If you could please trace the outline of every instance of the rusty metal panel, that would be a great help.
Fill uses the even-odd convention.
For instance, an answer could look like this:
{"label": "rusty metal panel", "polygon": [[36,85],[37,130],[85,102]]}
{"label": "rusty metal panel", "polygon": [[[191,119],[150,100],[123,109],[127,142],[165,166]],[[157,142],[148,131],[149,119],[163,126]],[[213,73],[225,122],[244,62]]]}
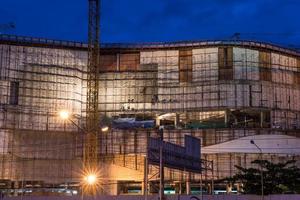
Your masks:
{"label": "rusty metal panel", "polygon": [[259,53],[259,57],[260,73],[260,80],[267,81],[272,81],[271,66],[271,53],[269,52],[260,51]]}
{"label": "rusty metal panel", "polygon": [[218,50],[218,55],[219,73],[219,80],[232,80],[233,78],[233,48],[231,47],[220,47]]}
{"label": "rusty metal panel", "polygon": [[227,56],[226,54],[226,60],[227,68],[233,68],[233,47],[227,47],[225,53],[226,51]]}
{"label": "rusty metal panel", "polygon": [[260,68],[260,80],[267,81],[271,81],[272,79],[271,73],[271,69],[269,68]]}
{"label": "rusty metal panel", "polygon": [[271,66],[271,53],[269,52],[260,51],[259,54],[259,59],[260,67],[265,67],[270,68]]}
{"label": "rusty metal panel", "polygon": [[294,84],[296,84],[300,85],[300,58],[298,58],[297,61],[296,65],[297,64],[296,68],[297,66],[297,70],[295,70],[294,75]]}
{"label": "rusty metal panel", "polygon": [[224,59],[225,61],[224,54],[224,48],[219,48],[218,51],[218,57],[219,69],[224,69],[225,67],[225,63]]}
{"label": "rusty metal panel", "polygon": [[179,74],[179,78],[180,82],[192,82],[192,69],[193,63],[192,50],[182,50],[180,51],[179,52],[179,69],[180,73]]}
{"label": "rusty metal panel", "polygon": [[233,69],[219,69],[219,80],[232,80],[233,78]]}
{"label": "rusty metal panel", "polygon": [[117,55],[101,55],[100,58],[100,71],[117,71]]}
{"label": "rusty metal panel", "polygon": [[140,62],[140,53],[131,53],[129,54],[120,54],[120,71],[134,71],[139,70]]}
{"label": "rusty metal panel", "polygon": [[233,67],[233,48],[231,47],[220,47],[218,50],[218,56],[219,56],[218,60],[219,64],[219,68],[224,69],[229,69],[227,68],[232,69]]}
{"label": "rusty metal panel", "polygon": [[293,79],[294,79],[293,83],[299,85],[300,83],[300,69],[298,72],[294,72],[293,75]]}

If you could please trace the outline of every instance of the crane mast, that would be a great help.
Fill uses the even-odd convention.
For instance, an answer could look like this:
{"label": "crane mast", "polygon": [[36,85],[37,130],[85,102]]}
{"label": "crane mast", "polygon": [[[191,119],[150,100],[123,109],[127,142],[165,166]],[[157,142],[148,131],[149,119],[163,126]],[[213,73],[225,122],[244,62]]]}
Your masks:
{"label": "crane mast", "polygon": [[98,78],[99,74],[100,50],[100,0],[89,0],[89,11],[88,34],[88,54],[87,77],[87,94],[86,117],[86,133],[84,140],[84,144],[83,165],[85,169],[90,169],[94,170],[97,168],[98,158],[98,144],[99,122],[98,102],[99,80]]}

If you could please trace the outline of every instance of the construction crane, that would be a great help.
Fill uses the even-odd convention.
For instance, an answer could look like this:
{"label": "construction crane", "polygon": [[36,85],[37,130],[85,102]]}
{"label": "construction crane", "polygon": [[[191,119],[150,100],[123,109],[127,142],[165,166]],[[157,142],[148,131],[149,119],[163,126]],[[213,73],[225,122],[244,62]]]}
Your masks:
{"label": "construction crane", "polygon": [[98,77],[99,77],[100,48],[100,0],[88,0],[89,4],[89,11],[88,34],[88,54],[87,77],[87,95],[86,118],[86,132],[84,140],[84,144],[83,163],[84,170],[96,171],[98,167],[98,143],[99,123],[98,100],[99,81]]}

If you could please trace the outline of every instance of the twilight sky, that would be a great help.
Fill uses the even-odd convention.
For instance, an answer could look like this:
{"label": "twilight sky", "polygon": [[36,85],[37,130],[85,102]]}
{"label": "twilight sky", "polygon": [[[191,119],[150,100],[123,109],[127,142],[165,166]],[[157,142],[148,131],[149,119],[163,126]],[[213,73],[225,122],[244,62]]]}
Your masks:
{"label": "twilight sky", "polygon": [[[255,39],[290,45],[295,45],[300,46],[300,0],[102,0],[101,24],[102,28],[101,38],[103,42],[150,42],[191,40],[214,39],[229,39],[231,35],[237,32],[242,33],[241,39]],[[15,30],[6,31],[5,33],[21,35],[66,40],[87,41],[87,6],[88,0],[0,0],[0,24],[15,22],[16,26]]]}

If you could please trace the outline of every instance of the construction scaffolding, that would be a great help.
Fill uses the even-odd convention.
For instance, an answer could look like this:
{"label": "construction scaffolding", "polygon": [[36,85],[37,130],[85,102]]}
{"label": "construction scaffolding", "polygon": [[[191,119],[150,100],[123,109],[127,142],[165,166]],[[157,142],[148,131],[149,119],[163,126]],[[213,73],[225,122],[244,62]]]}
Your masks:
{"label": "construction scaffolding", "polygon": [[[203,148],[251,136],[262,135],[287,135],[299,139],[300,121],[300,53],[268,44],[243,41],[208,41],[204,42],[132,45],[105,45],[101,48],[99,83],[99,124],[110,125],[110,131],[99,136],[98,154],[106,176],[103,191],[114,193],[142,192],[145,168],[144,164],[147,147],[147,136],[158,137],[156,126],[164,126],[164,140],[180,145],[184,145],[184,135],[190,135],[201,138]],[[84,129],[86,124],[87,66],[88,59],[87,48],[85,44],[29,38],[2,36],[0,40],[0,134],[0,188],[10,193],[23,194],[29,191],[48,193],[62,191],[75,194],[79,193],[83,156],[83,137],[82,130],[69,121],[63,121],[56,114],[61,110],[68,110],[72,115],[72,121]],[[251,161],[259,157],[255,150],[248,154],[233,148],[232,153],[225,152],[220,148],[218,153],[208,153],[201,155],[204,160],[214,160],[213,172],[203,171],[205,192],[211,191],[210,179],[220,180],[236,173],[235,165],[246,167],[251,166]],[[177,192],[187,190],[183,183],[188,181],[193,183],[192,188],[200,188],[200,175],[177,170],[165,169],[166,186]],[[150,179],[148,192],[157,192],[158,176],[156,167],[152,166],[149,170]],[[288,156],[281,154],[264,154],[264,158],[275,161],[293,158],[299,160],[299,155],[291,152]],[[116,174],[116,169],[126,173]],[[298,149],[294,145],[290,149]],[[114,187],[109,190],[105,187]]]}

